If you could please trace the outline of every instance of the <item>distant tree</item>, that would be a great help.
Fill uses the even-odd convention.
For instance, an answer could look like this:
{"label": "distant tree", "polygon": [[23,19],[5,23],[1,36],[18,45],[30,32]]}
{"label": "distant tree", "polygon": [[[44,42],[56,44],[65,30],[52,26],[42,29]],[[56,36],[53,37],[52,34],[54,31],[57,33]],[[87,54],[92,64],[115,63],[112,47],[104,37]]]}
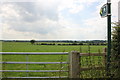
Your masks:
{"label": "distant tree", "polygon": [[79,43],[79,45],[83,45],[83,43]]}
{"label": "distant tree", "polygon": [[35,40],[32,40],[30,41],[32,45],[33,44],[35,43]]}

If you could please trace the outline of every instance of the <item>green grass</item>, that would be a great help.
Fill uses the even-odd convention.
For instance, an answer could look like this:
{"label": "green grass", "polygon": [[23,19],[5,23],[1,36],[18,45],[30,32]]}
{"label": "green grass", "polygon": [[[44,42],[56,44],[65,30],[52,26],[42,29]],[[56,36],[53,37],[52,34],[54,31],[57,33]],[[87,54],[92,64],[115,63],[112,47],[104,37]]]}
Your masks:
{"label": "green grass", "polygon": [[[88,51],[88,47],[87,45],[77,46],[79,45],[75,46],[71,45],[71,46],[52,45],[33,45],[29,42],[3,42],[2,45],[2,51],[5,52],[66,52],[75,51],[79,51],[83,53],[85,53],[90,52]],[[28,62],[68,62],[68,56],[66,55],[3,55],[2,58],[3,61],[11,61],[26,62],[26,57],[30,57],[29,58]],[[3,75],[4,77],[8,76],[10,77],[14,76],[15,78],[15,76],[24,77],[27,75],[25,74],[29,74],[29,76],[37,76],[41,77],[46,76],[66,76],[69,74],[64,72],[59,73],[61,72],[53,73],[30,73],[20,72],[22,73],[14,72],[4,72]],[[66,64],[52,64],[44,65],[34,64],[30,64],[28,65],[30,70],[60,70],[62,65],[63,69],[61,70],[66,70],[68,69],[68,65]],[[103,62],[99,60],[101,60],[102,60],[102,57],[97,56],[99,57],[90,57],[92,58],[86,57],[82,57],[81,60],[82,65],[80,66],[85,67],[89,67],[90,63],[91,63],[90,60],[92,60],[93,64],[97,66],[103,65],[104,64],[100,63],[98,64],[99,61],[101,62]],[[6,70],[26,70],[26,64],[3,64],[3,69]],[[92,53],[98,52],[100,50],[102,53],[102,49],[107,46],[90,46],[90,51]]]}

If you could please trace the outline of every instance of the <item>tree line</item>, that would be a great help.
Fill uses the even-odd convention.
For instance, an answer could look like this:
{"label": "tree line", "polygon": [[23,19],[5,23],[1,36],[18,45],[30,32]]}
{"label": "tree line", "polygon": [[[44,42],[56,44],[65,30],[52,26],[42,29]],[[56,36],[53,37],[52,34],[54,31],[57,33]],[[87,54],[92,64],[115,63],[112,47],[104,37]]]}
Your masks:
{"label": "tree line", "polygon": [[96,40],[92,41],[75,41],[69,42],[71,41],[63,41],[65,42],[60,41],[62,42],[54,41],[55,42],[51,41],[44,42],[40,42],[33,40],[29,41],[32,43],[30,44],[39,45],[106,45],[106,42],[101,40],[100,41]]}

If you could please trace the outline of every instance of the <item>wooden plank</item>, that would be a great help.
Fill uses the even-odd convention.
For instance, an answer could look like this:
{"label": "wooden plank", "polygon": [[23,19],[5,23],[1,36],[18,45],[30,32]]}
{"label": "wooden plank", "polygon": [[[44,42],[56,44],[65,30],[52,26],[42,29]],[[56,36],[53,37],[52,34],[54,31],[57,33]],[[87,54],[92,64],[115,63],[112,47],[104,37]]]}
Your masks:
{"label": "wooden plank", "polygon": [[80,53],[80,56],[104,56],[104,54],[102,52],[101,54],[97,53]]}
{"label": "wooden plank", "polygon": [[79,52],[73,51],[74,52],[70,52],[69,55],[69,78],[79,78],[80,76],[80,59]]}
{"label": "wooden plank", "polygon": [[90,67],[86,68],[80,68],[81,71],[93,70],[91,69],[96,70],[102,70],[106,68],[104,67]]}

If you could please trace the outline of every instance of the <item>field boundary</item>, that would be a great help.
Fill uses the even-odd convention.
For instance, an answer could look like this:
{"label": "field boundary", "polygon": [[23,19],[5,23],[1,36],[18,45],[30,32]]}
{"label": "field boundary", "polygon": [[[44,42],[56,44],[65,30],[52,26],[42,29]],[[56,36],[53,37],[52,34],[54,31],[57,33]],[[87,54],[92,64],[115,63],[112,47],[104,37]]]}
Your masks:
{"label": "field boundary", "polygon": [[[0,72],[68,72],[68,77],[67,75],[66,78],[79,78],[80,78],[80,74],[82,71],[93,70],[91,69],[98,70],[105,70],[106,60],[106,49],[104,49],[104,50],[101,54],[100,52],[98,53],[81,53],[76,51],[72,51],[68,53],[69,52],[0,52],[0,54],[5,55],[68,55],[69,60],[67,61],[69,62],[27,62],[29,61],[23,62],[12,62],[8,61],[8,62],[3,61],[5,62],[0,62],[2,64],[27,64],[25,65],[30,64],[67,64],[68,66],[68,70],[26,70],[28,69],[24,70],[0,70]],[[105,65],[103,66],[93,66],[85,67],[81,67],[81,59],[82,55],[83,57],[85,56],[89,57],[94,56],[101,56],[103,57],[103,61],[101,62]],[[56,76],[57,77],[52,76],[54,77],[36,77],[37,78],[63,78],[61,77],[65,78],[65,77],[66,76],[58,76],[60,77]],[[4,77],[7,78],[32,78],[32,77]],[[35,78],[34,76],[33,79],[34,78]]]}

